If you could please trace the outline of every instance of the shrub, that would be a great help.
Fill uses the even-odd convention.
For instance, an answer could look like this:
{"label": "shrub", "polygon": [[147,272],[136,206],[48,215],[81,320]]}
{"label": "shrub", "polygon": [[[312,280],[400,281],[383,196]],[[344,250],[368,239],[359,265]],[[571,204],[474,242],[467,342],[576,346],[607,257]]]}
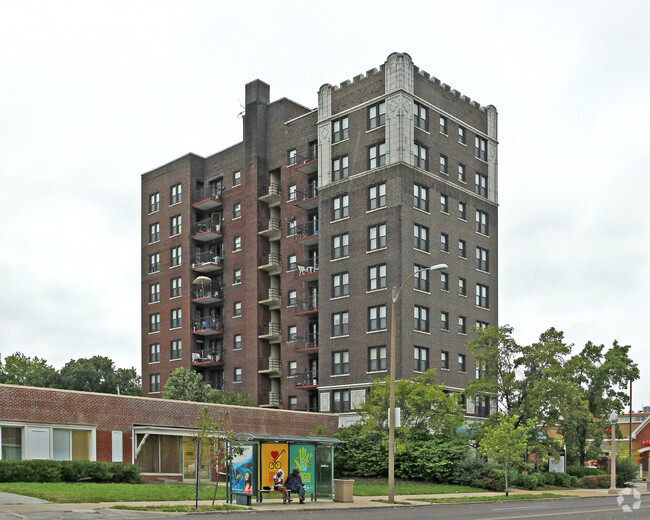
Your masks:
{"label": "shrub", "polygon": [[121,483],[130,483],[134,484],[142,482],[139,467],[134,464],[124,463],[112,463],[111,468],[113,476],[112,478],[112,482]]}
{"label": "shrub", "polygon": [[62,461],[40,460],[23,460],[19,461],[0,461],[0,482],[76,482],[81,481],[106,482],[124,482],[137,483],[141,481],[139,469],[135,465],[123,463],[112,463],[88,461]]}
{"label": "shrub", "polygon": [[562,473],[549,473],[553,478],[553,485],[560,487],[572,487],[572,484],[574,481],[577,482],[577,477],[568,474]]}
{"label": "shrub", "polygon": [[538,483],[538,479],[537,475],[528,475],[518,474],[513,483],[513,484],[521,488],[531,490],[536,490]]}
{"label": "shrub", "polygon": [[589,476],[606,475],[607,472],[598,468],[587,467],[581,466],[571,466],[567,468],[567,474],[580,478],[585,476]]}
{"label": "shrub", "polygon": [[352,425],[338,430],[337,437],[346,443],[335,447],[335,468],[338,475],[346,475],[362,477],[373,477],[386,476],[388,472],[387,460],[388,456],[387,447],[380,434],[364,434],[359,425]]}
{"label": "shrub", "polygon": [[421,441],[406,447],[406,449],[396,457],[396,475],[401,478],[431,481],[445,483],[452,482],[455,468],[466,457],[467,447],[465,440],[460,438],[435,438],[429,440]]}
{"label": "shrub", "polygon": [[460,485],[464,485],[482,488],[486,488],[486,478],[493,468],[493,466],[485,459],[477,457],[467,457],[457,465],[452,478],[453,482]]}
{"label": "shrub", "polygon": [[533,474],[538,478],[538,485],[543,486],[549,486],[556,485],[555,480],[554,473],[544,472],[537,472]]}
{"label": "shrub", "polygon": [[616,464],[616,481],[617,487],[624,487],[626,482],[632,481],[637,477],[639,472],[638,467],[631,459],[627,458],[623,459],[617,459]]}
{"label": "shrub", "polygon": [[579,486],[583,488],[589,489],[604,488],[609,488],[610,484],[610,477],[607,475],[587,475],[589,476],[582,477],[579,482]]}

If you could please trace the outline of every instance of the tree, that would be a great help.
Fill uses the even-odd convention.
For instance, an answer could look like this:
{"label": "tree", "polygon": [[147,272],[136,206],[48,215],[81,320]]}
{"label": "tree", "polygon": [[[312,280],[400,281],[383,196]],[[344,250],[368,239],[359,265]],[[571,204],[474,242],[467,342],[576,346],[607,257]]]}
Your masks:
{"label": "tree", "polygon": [[3,364],[0,360],[0,383],[29,386],[56,388],[59,384],[59,374],[52,366],[48,365],[46,360],[36,356],[33,358],[26,356],[19,351],[6,357]]}
{"label": "tree", "polygon": [[502,464],[504,467],[506,497],[508,495],[508,468],[517,462],[523,462],[525,456],[529,433],[534,425],[533,420],[518,426],[519,418],[515,416],[499,415],[498,420],[494,426],[487,427],[481,440],[478,447],[479,452],[488,457],[498,464]]}
{"label": "tree", "polygon": [[207,400],[211,403],[244,406],[254,406],[254,405],[249,394],[241,392],[237,392],[224,390],[218,390],[212,389]]}
{"label": "tree", "polygon": [[102,356],[94,356],[90,358],[81,358],[77,360],[71,360],[60,369],[60,388],[83,391],[113,394],[132,395],[141,395],[141,384],[135,368],[125,369],[116,369],[113,360]]}
{"label": "tree", "polygon": [[200,373],[189,371],[182,366],[171,373],[164,387],[162,395],[164,399],[182,400],[200,402],[207,402],[212,390],[209,384],[204,382]]}

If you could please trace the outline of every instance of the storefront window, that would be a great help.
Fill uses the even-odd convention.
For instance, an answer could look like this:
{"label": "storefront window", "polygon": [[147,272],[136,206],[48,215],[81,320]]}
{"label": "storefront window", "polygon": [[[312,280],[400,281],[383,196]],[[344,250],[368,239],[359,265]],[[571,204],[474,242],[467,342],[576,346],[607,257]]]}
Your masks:
{"label": "storefront window", "polygon": [[[181,474],[180,462],[181,460],[180,453],[180,444],[181,438],[176,436],[161,435],[149,434],[137,457],[136,462],[142,473]],[[138,434],[136,438],[138,447],[146,435]]]}
{"label": "storefront window", "polygon": [[3,426],[0,430],[1,446],[1,460],[21,460],[22,456],[22,428],[14,427],[7,427]]}

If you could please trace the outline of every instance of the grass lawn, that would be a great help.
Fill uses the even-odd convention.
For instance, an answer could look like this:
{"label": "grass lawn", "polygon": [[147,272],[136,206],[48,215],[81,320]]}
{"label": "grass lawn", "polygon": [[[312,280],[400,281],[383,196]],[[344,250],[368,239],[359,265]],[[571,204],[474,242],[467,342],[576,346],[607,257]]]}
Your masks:
{"label": "grass lawn", "polygon": [[[439,484],[424,482],[410,481],[395,479],[395,495],[439,494],[486,492],[485,489],[468,486],[463,486],[448,484]],[[354,496],[386,496],[388,492],[388,488],[387,479],[378,479],[356,478],[354,484]]]}
{"label": "grass lawn", "polygon": [[420,502],[441,503],[483,502],[499,502],[513,500],[533,500],[555,498],[560,498],[571,497],[572,495],[559,494],[553,493],[541,493],[539,494],[509,494],[508,498],[504,495],[498,496],[479,496],[463,497],[433,498],[409,499]]}
{"label": "grass lawn", "polygon": [[198,511],[194,506],[174,505],[164,505],[142,506],[113,506],[113,509],[118,509],[142,511],[178,512],[186,512],[188,513],[197,511],[201,512],[218,511],[247,510],[251,510],[253,508],[227,504],[221,504],[223,505],[207,506],[199,505]]}

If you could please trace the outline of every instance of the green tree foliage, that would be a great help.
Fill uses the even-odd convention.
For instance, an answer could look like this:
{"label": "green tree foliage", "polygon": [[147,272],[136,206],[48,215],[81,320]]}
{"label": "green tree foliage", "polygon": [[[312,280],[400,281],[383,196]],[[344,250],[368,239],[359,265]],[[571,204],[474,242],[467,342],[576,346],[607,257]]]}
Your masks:
{"label": "green tree foliage", "polygon": [[255,406],[251,399],[250,395],[246,393],[223,390],[218,390],[212,389],[208,397],[208,402],[217,404],[221,404],[243,406]]}
{"label": "green tree foliage", "polygon": [[102,356],[95,356],[91,358],[82,358],[70,361],[63,366],[60,371],[60,387],[71,390],[116,394],[119,386],[119,393],[123,395],[141,395],[140,377],[138,376],[135,368],[126,369],[116,368],[112,360]]}
{"label": "green tree foliage", "polygon": [[200,402],[207,402],[209,396],[212,390],[209,384],[205,383],[200,373],[189,371],[183,366],[172,371],[163,389],[162,395],[164,399],[191,401]]}
{"label": "green tree foliage", "polygon": [[3,363],[0,361],[0,383],[28,386],[57,388],[59,385],[59,374],[52,366],[48,365],[46,360],[36,356],[33,358],[26,356],[19,351],[6,357]]}

